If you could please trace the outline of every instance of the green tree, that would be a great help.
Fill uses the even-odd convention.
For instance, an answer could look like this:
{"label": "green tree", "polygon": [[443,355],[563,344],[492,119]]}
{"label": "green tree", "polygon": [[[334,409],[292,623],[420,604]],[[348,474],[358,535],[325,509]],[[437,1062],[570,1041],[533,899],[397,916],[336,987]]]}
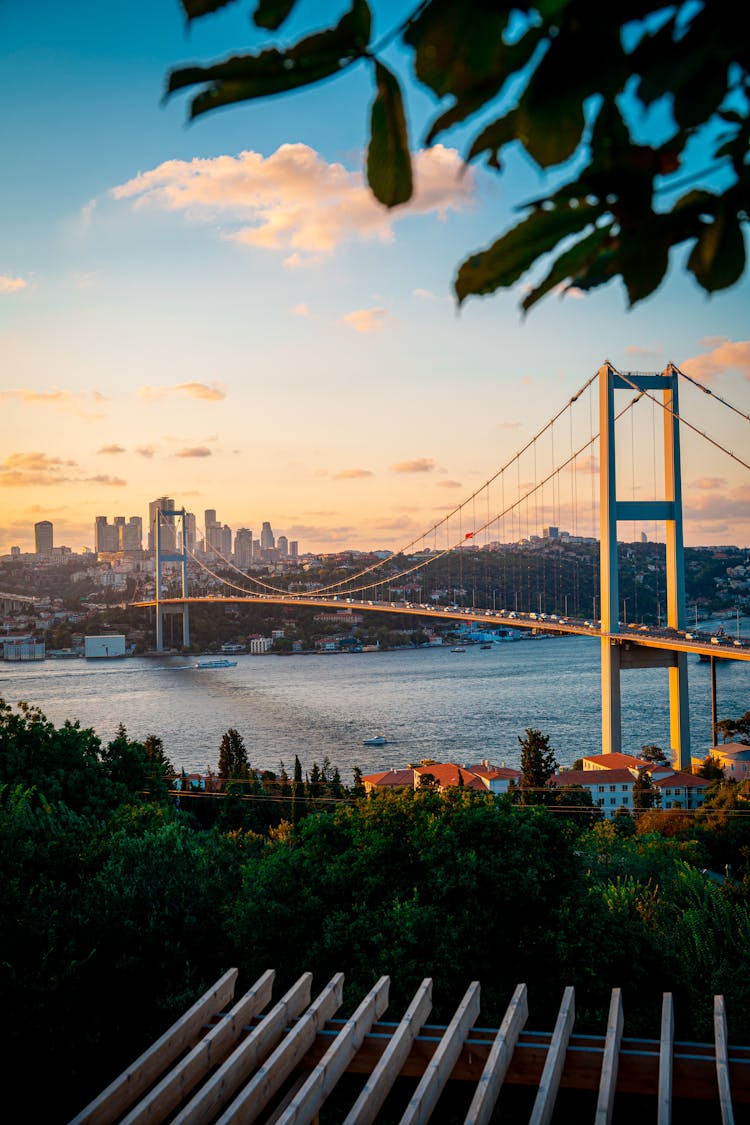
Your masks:
{"label": "green tree", "polygon": [[715,781],[720,781],[724,779],[724,770],[718,758],[709,753],[696,771],[697,775],[705,779]]}
{"label": "green tree", "polygon": [[365,790],[362,771],[360,767],[356,766],[353,769],[353,783],[351,792],[353,797],[358,798],[365,796]]}
{"label": "green tree", "polygon": [[527,728],[523,738],[519,737],[521,748],[521,787],[524,803],[543,803],[545,794],[538,791],[546,789],[548,781],[555,773],[558,767],[555,752],[549,745],[549,737],[536,728]]}
{"label": "green tree", "polygon": [[[521,222],[461,264],[453,284],[458,300],[512,286],[549,254],[558,254],[541,279],[535,277],[522,302],[524,310],[558,287],[590,290],[620,276],[631,305],[653,293],[666,275],[671,248],[686,243],[691,247],[684,266],[707,293],[735,285],[746,267],[743,227],[750,211],[750,106],[746,94],[750,80],[750,58],[734,6],[680,0],[667,9],[659,0],[625,0],[615,9],[581,0],[520,5],[510,0],[429,0],[416,4],[390,32],[374,31],[367,0],[353,0],[334,27],[213,64],[177,68],[168,77],[168,94],[199,86],[190,103],[190,117],[238,102],[282,94],[334,77],[361,63],[371,71],[374,89],[366,164],[368,182],[377,199],[390,208],[408,201],[414,192],[410,144],[400,81],[383,57],[382,45],[400,39],[401,56],[411,54],[416,78],[440,104],[424,139],[428,145],[459,125],[471,131],[464,155],[502,174],[504,151],[519,144],[539,169],[566,168],[547,193],[527,203]],[[257,26],[275,32],[297,6],[297,0],[256,0],[253,17]],[[225,6],[230,0],[181,0],[190,20]],[[646,144],[642,122],[647,114],[663,117],[661,140]],[[689,146],[704,153],[701,173],[685,181]]]}
{"label": "green tree", "polygon": [[229,779],[242,779],[249,777],[249,764],[247,752],[243,739],[235,728],[229,728],[223,735],[219,749],[218,776],[225,781]]}
{"label": "green tree", "polygon": [[660,801],[660,795],[646,769],[642,769],[638,773],[633,785],[633,805],[634,809],[639,811],[653,808]]}
{"label": "green tree", "polygon": [[645,761],[651,763],[658,763],[669,764],[669,759],[663,749],[653,744],[641,746],[640,758]]}

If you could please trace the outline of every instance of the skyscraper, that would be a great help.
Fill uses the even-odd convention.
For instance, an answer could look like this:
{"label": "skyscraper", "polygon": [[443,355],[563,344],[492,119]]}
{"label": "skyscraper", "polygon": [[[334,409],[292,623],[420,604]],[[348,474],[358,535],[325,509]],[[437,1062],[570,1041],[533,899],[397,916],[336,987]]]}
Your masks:
{"label": "skyscraper", "polygon": [[120,549],[118,536],[119,528],[117,524],[109,524],[107,516],[97,516],[95,520],[95,529],[94,548],[97,553],[115,553]]}
{"label": "skyscraper", "polygon": [[43,520],[34,524],[35,542],[35,551],[37,555],[48,553],[53,550],[53,525],[51,521]]}
{"label": "skyscraper", "polygon": [[[167,497],[161,497],[149,503],[149,523],[148,550],[155,553],[157,540],[156,533],[158,511],[175,510],[175,500]],[[176,533],[173,516],[161,516],[161,524],[160,541],[162,551],[174,552],[176,548]]]}
{"label": "skyscraper", "polygon": [[262,525],[260,536],[260,544],[262,550],[271,549],[275,549],[275,538],[269,521],[265,521]]}
{"label": "skyscraper", "polygon": [[277,541],[277,545],[280,555],[284,557],[288,556],[289,552],[289,544],[288,539],[285,535],[280,535]]}
{"label": "skyscraper", "polygon": [[238,567],[243,568],[247,568],[250,564],[252,560],[252,532],[250,529],[242,528],[237,531],[235,538],[234,549],[235,562]]}

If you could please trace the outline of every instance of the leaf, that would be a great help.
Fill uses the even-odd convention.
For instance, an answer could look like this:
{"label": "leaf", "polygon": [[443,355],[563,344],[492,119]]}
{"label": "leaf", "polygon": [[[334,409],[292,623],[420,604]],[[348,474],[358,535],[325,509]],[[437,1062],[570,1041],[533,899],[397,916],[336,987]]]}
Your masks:
{"label": "leaf", "polygon": [[[522,308],[527,311],[551,290],[567,280],[571,280],[571,285],[578,285],[578,273],[602,255],[602,251],[611,244],[611,223],[600,228],[596,228],[558,257],[542,282],[531,291],[522,302]],[[598,284],[610,279],[602,277]]]}
{"label": "leaf", "polygon": [[256,55],[240,55],[207,67],[189,67],[176,69],[169,74],[167,94],[201,82],[206,83],[206,88],[194,97],[189,108],[192,118],[220,106],[271,95],[306,86],[335,74],[354,59],[362,56],[368,45],[370,30],[370,11],[366,0],[353,0],[352,6],[335,27],[308,36],[283,53],[271,47]]}
{"label": "leaf", "polygon": [[468,13],[466,0],[434,0],[426,5],[416,20],[410,23],[403,37],[405,43],[414,48],[417,77],[439,97],[451,94],[458,96],[482,84],[502,71],[501,60],[508,48],[503,41],[509,18],[509,5],[493,4],[473,3]]}
{"label": "leaf", "polygon": [[256,26],[275,31],[286,19],[296,5],[297,0],[258,0],[253,19]]}
{"label": "leaf", "polygon": [[536,210],[487,249],[467,259],[460,267],[454,282],[454,288],[460,305],[468,295],[483,295],[511,285],[544,254],[550,252],[562,239],[583,229],[598,218],[602,210],[599,206],[584,206],[561,209]]}
{"label": "leaf", "polygon": [[692,272],[703,289],[712,292],[726,288],[736,283],[742,274],[745,266],[745,246],[741,225],[736,215],[723,210],[718,213],[713,221],[705,226],[688,259],[687,268]]}
{"label": "leaf", "polygon": [[407,129],[399,83],[392,73],[376,60],[375,65],[377,92],[371,111],[371,135],[367,158],[367,174],[368,182],[377,199],[389,208],[409,200],[413,191],[412,171]]}
{"label": "leaf", "polygon": [[192,20],[219,10],[221,8],[235,2],[235,0],[180,0],[188,20]]}
{"label": "leaf", "polygon": [[488,162],[490,166],[500,170],[499,152],[504,146],[517,138],[516,110],[513,110],[488,125],[474,140],[467,155],[467,162],[484,152],[489,152]]}

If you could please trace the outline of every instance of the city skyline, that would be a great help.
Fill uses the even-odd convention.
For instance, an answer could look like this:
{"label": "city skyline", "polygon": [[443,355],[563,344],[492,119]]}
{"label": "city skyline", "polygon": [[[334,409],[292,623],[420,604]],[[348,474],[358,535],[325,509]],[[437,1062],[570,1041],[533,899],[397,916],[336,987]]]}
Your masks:
{"label": "city skyline", "polygon": [[[387,213],[363,189],[361,149],[372,92],[367,74],[355,68],[341,83],[219,114],[186,129],[184,99],[158,105],[168,68],[193,58],[219,57],[262,40],[239,5],[195,25],[187,41],[177,6],[156,7],[140,0],[122,11],[74,4],[63,9],[45,0],[33,8],[7,6],[0,14],[0,53],[12,104],[0,209],[0,401],[5,439],[0,461],[0,555],[15,545],[33,551],[35,522],[53,521],[56,541],[77,551],[92,543],[95,518],[103,512],[139,513],[144,520],[153,496],[175,496],[196,514],[218,501],[224,525],[252,528],[246,510],[271,512],[282,533],[313,551],[401,547],[475,490],[608,358],[620,370],[661,370],[670,359],[746,410],[750,396],[749,279],[709,300],[675,266],[658,292],[629,312],[619,285],[545,301],[522,322],[517,308],[526,280],[506,294],[468,302],[458,315],[449,289],[454,268],[470,248],[483,246],[512,221],[510,198],[535,196],[543,176],[513,153],[503,180],[476,166],[461,176],[462,131],[416,157],[418,192],[414,203]],[[750,544],[750,490],[746,472],[692,440],[684,441],[685,537],[687,544]],[[697,422],[705,417],[730,449],[747,446],[743,420],[713,418],[710,403],[697,392]],[[422,92],[407,88],[407,114],[416,151],[432,108]],[[375,18],[387,30],[398,6],[375,5]],[[292,38],[303,25],[296,13],[288,28]]]}

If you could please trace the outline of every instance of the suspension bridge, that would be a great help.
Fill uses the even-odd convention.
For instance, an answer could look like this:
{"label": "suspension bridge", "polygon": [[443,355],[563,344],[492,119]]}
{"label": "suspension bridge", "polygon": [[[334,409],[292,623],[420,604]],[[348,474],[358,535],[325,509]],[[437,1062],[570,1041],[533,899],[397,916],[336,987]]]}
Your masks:
{"label": "suspension bridge", "polygon": [[[687,667],[690,652],[714,659],[750,661],[750,640],[690,633],[687,623],[680,440],[690,440],[699,453],[701,466],[710,468],[727,460],[749,471],[749,461],[710,433],[706,422],[718,417],[721,432],[737,433],[737,448],[746,449],[750,415],[671,363],[661,372],[620,372],[607,360],[535,434],[470,495],[387,558],[380,558],[341,578],[310,589],[287,588],[242,570],[216,551],[216,565],[237,574],[237,582],[220,574],[187,549],[185,509],[160,511],[156,529],[155,597],[130,604],[155,610],[157,651],[162,651],[164,614],[181,613],[184,646],[189,646],[189,605],[205,604],[217,606],[252,602],[283,606],[349,609],[359,612],[454,620],[597,637],[601,648],[602,753],[621,750],[621,672],[634,668],[668,669],[671,750],[678,768],[691,770]],[[568,543],[599,543],[598,584],[592,619],[544,612],[544,606],[519,605],[519,590],[513,591],[513,606],[486,606],[440,605],[383,596],[386,590],[419,589],[420,576],[443,560],[461,560],[468,552],[501,550],[510,544],[539,542],[543,536],[556,538],[564,526]],[[621,614],[618,523],[632,523],[634,543],[638,531],[664,547],[666,585],[666,621],[637,625]],[[227,594],[189,595],[189,567],[226,587]],[[180,596],[163,597],[163,567],[176,563],[181,567]],[[690,413],[680,402],[681,390],[698,399]],[[181,520],[181,549],[176,548],[174,520]]]}

